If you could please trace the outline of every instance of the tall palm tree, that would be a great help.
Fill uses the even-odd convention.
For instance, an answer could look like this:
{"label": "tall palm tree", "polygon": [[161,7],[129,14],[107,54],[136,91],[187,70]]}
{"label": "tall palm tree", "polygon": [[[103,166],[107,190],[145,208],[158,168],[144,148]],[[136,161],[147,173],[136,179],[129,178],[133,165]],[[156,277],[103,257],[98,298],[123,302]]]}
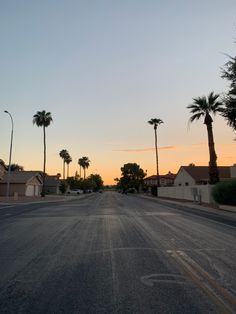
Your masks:
{"label": "tall palm tree", "polygon": [[65,161],[68,156],[69,155],[67,150],[65,149],[64,149],[60,151],[59,156],[62,158],[63,162],[63,180],[65,180]]}
{"label": "tall palm tree", "polygon": [[43,180],[42,191],[41,195],[44,196],[45,196],[45,184],[46,166],[46,133],[45,129],[50,125],[53,120],[50,112],[46,112],[45,110],[41,111],[37,111],[37,112],[33,117],[33,124],[35,124],[39,127],[43,127],[43,134],[44,152],[43,171]]}
{"label": "tall palm tree", "polygon": [[81,177],[81,172],[83,161],[82,157],[81,159],[80,157],[78,160],[78,163],[80,167],[80,179]]}
{"label": "tall palm tree", "polygon": [[87,170],[90,165],[90,161],[88,157],[82,157],[81,160],[81,167],[83,168],[84,172],[84,181],[86,177],[86,168]]}
{"label": "tall palm tree", "polygon": [[65,162],[67,165],[67,179],[69,176],[69,165],[72,161],[72,159],[70,155],[68,153],[68,156],[66,156]]}
{"label": "tall palm tree", "polygon": [[[157,187],[161,186],[160,185],[159,170],[159,168],[158,154],[157,137],[157,127],[164,122],[160,119],[156,118],[152,118],[152,119],[148,121],[149,124],[154,126],[155,140],[155,144],[156,160],[156,169],[157,183]],[[158,195],[158,188],[157,190],[157,197]]]}
{"label": "tall palm tree", "polygon": [[190,109],[190,113],[194,115],[190,116],[189,122],[194,122],[192,121],[199,120],[202,116],[204,119],[204,123],[207,128],[208,139],[209,155],[210,158],[209,163],[209,184],[216,184],[219,180],[219,173],[217,165],[217,156],[215,150],[213,132],[212,128],[212,124],[213,120],[210,114],[223,113],[223,104],[217,100],[219,96],[218,94],[214,94],[212,91],[207,97],[203,96],[204,97],[193,98],[193,104],[188,105],[187,108]]}

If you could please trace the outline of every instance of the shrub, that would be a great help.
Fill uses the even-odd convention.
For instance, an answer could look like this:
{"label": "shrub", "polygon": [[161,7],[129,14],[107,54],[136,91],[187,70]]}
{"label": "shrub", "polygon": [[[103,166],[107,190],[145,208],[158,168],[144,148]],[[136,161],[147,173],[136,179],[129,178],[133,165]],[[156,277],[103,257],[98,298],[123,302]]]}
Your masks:
{"label": "shrub", "polygon": [[67,184],[66,183],[62,181],[60,184],[59,189],[62,194],[66,194],[65,193],[67,189]]}
{"label": "shrub", "polygon": [[151,189],[151,193],[153,196],[157,196],[157,186],[152,186]]}
{"label": "shrub", "polygon": [[214,200],[218,203],[220,204],[231,205],[236,205],[236,180],[232,180],[232,181],[221,182],[215,185],[212,191],[212,195]]}

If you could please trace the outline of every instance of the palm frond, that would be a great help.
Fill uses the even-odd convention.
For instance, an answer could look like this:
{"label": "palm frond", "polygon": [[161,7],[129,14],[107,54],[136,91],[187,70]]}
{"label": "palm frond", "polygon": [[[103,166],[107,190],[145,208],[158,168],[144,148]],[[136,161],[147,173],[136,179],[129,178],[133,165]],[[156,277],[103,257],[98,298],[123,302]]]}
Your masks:
{"label": "palm frond", "polygon": [[50,125],[50,124],[53,120],[50,112],[46,112],[45,110],[41,111],[37,111],[37,112],[33,117],[33,124],[36,124],[39,128],[39,126],[43,126],[46,127]]}
{"label": "palm frond", "polygon": [[189,118],[189,122],[191,122],[191,123],[196,120],[199,120],[203,115],[204,117],[204,113],[202,112],[200,112],[195,114]]}
{"label": "palm frond", "polygon": [[208,96],[208,101],[209,105],[211,105],[215,103],[219,96],[219,94],[214,94],[213,90]]}
{"label": "palm frond", "polygon": [[164,123],[161,119],[157,118],[153,118],[149,120],[148,123],[152,125],[156,125],[156,126],[161,124]]}
{"label": "palm frond", "polygon": [[191,104],[186,107],[189,109],[191,109],[190,112],[193,113],[201,112],[202,110],[199,106],[194,104]]}

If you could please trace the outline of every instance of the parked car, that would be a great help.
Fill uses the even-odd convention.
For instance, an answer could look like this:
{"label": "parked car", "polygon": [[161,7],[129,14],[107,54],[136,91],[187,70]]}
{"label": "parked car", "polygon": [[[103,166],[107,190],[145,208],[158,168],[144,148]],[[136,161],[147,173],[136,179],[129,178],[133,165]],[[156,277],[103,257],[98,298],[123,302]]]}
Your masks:
{"label": "parked car", "polygon": [[72,189],[74,190],[70,190],[66,193],[69,194],[74,194],[72,195],[78,194],[82,194],[83,192],[83,190],[79,189]]}

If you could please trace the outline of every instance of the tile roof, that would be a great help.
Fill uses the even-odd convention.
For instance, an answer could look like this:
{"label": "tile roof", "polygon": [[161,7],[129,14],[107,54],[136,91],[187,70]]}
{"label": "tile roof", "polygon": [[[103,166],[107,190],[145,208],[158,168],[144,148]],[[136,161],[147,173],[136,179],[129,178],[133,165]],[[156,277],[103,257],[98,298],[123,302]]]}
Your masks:
{"label": "tile roof", "polygon": [[[177,175],[170,172],[169,172],[165,175],[159,175],[160,178],[171,179],[173,179],[174,180],[176,176]],[[156,180],[157,176],[155,175],[151,175],[153,176],[150,176],[144,179],[145,180]]]}
{"label": "tile roof", "polygon": [[[12,171],[10,175],[10,183],[28,183],[26,182],[34,177],[37,177],[41,184],[42,180],[42,178],[40,173],[35,171]],[[1,181],[1,183],[7,183],[8,174],[6,173]]]}
{"label": "tile roof", "polygon": [[[209,167],[207,166],[181,166],[181,168],[185,170],[195,181],[208,181],[209,179]],[[219,177],[222,179],[230,178],[230,167],[228,166],[218,166],[219,172]]]}
{"label": "tile roof", "polygon": [[58,175],[57,177],[57,175],[47,175],[45,178],[45,185],[48,186],[56,186],[61,183],[60,182]]}

